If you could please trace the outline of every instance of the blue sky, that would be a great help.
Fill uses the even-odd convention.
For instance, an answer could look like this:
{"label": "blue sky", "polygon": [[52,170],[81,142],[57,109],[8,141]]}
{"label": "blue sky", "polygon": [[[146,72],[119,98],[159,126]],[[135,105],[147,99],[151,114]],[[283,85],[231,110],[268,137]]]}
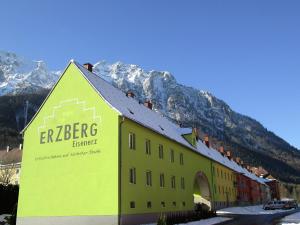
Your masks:
{"label": "blue sky", "polygon": [[82,63],[88,61],[94,63],[102,58],[110,62],[120,61],[139,65],[148,70],[154,69],[170,71],[181,83],[211,92],[229,104],[235,111],[251,116],[296,147],[300,148],[300,33],[300,1],[292,0],[250,0],[244,1],[222,0],[218,1],[212,0],[175,1],[153,0],[149,1],[133,0],[82,1],[32,0],[21,1],[11,0],[3,0],[1,6],[0,49],[13,52],[31,59],[44,59],[50,69],[62,69],[72,57]]}

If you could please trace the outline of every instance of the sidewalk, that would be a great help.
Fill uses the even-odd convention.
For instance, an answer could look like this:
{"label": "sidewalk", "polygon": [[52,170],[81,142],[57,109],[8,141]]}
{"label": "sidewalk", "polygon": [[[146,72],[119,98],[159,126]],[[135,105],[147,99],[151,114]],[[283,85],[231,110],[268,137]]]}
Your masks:
{"label": "sidewalk", "polygon": [[221,209],[217,211],[217,214],[220,215],[232,214],[245,215],[256,215],[273,214],[278,213],[285,212],[293,210],[294,209],[288,210],[284,210],[280,209],[276,210],[265,210],[263,209],[263,205],[257,205],[253,206],[237,207],[233,207]]}

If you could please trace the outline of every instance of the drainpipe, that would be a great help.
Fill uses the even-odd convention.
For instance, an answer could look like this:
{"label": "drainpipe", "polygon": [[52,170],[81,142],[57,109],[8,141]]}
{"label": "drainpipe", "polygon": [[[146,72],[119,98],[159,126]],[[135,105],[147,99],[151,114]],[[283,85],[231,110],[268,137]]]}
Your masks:
{"label": "drainpipe", "polygon": [[214,187],[214,180],[213,165],[213,161],[210,162],[211,166],[211,177],[212,181],[211,179],[212,187],[212,194],[211,196],[212,200],[211,198],[212,206],[213,206],[212,209],[215,210],[215,198],[214,194],[215,194],[214,190],[215,192]]}
{"label": "drainpipe", "polygon": [[121,158],[122,148],[122,127],[124,120],[125,122],[125,118],[123,115],[119,124],[119,137],[118,154],[118,224],[121,225],[121,189],[121,166],[122,168],[121,162],[122,156]]}

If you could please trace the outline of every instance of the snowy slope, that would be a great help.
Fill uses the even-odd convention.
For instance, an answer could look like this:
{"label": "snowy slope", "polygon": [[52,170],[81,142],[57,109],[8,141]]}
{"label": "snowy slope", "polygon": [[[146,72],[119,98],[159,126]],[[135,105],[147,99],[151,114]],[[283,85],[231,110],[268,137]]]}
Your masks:
{"label": "snowy slope", "polygon": [[16,55],[17,54],[6,52],[0,51],[0,95],[23,93],[27,93],[34,92],[40,89],[47,88],[51,88],[58,78],[61,72],[54,72],[48,71],[46,64],[42,61],[30,61]]}

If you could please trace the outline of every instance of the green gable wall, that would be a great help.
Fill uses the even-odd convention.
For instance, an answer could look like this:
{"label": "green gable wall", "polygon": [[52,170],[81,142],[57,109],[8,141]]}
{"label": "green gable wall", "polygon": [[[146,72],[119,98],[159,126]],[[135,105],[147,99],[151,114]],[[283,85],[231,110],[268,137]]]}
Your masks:
{"label": "green gable wall", "polygon": [[192,133],[188,134],[184,134],[183,136],[192,146],[196,147],[196,142],[197,144],[196,139],[196,135],[194,131]]}
{"label": "green gable wall", "polygon": [[[24,147],[18,211],[18,220],[22,222],[22,218],[33,217],[87,216],[94,215],[118,215],[118,134],[119,118],[117,112],[110,107],[98,94],[83,76],[75,65],[71,63],[34,119],[25,131],[24,138]],[[54,136],[58,134],[58,127],[67,125],[66,138],[62,134],[57,140]],[[52,143],[47,143],[47,136],[49,128],[53,130]],[[83,146],[73,147],[74,142]],[[69,125],[73,128],[71,132],[68,131]],[[75,136],[74,132],[74,123],[75,125]]]}

